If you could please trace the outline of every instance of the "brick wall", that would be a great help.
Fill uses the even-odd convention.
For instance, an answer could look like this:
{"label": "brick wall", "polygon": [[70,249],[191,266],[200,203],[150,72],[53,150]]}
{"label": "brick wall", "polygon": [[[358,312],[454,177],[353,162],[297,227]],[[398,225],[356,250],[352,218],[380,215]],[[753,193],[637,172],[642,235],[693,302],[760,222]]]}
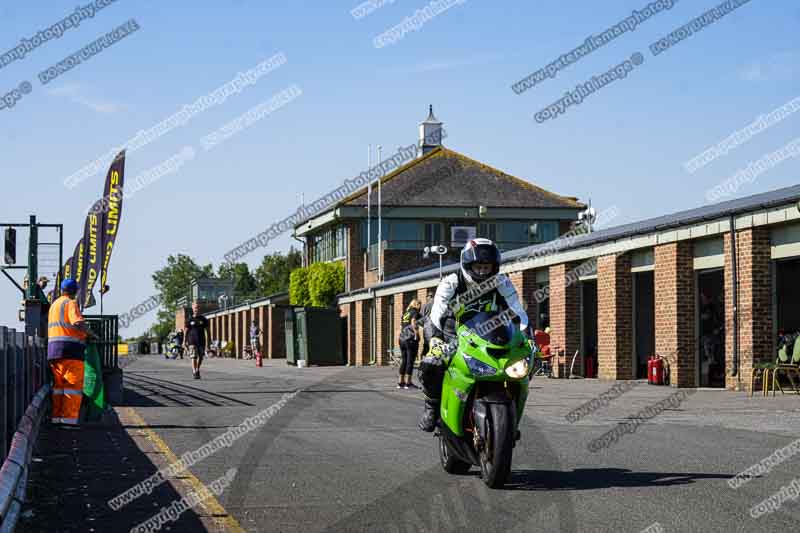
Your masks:
{"label": "brick wall", "polygon": [[749,387],[754,362],[765,361],[773,361],[775,357],[775,344],[773,334],[770,229],[764,226],[737,231],[738,312],[739,368],[738,376],[730,376],[733,365],[733,309],[731,249],[730,234],[725,235],[725,279],[726,389],[741,390]]}
{"label": "brick wall", "polygon": [[695,295],[692,246],[691,240],[660,245],[655,247],[655,340],[656,352],[670,360],[670,380],[673,385],[680,387],[697,387],[696,379],[697,361],[695,330]]}
{"label": "brick wall", "polygon": [[[549,267],[550,309],[551,347],[556,350],[556,354],[562,353],[564,357],[554,359],[553,369],[555,377],[565,377],[569,371],[569,365],[575,352],[580,346],[581,331],[580,326],[580,306],[579,283],[568,283],[567,274],[581,263],[563,263]],[[579,360],[576,361],[576,367],[581,369],[582,359],[579,354]]]}
{"label": "brick wall", "polygon": [[346,265],[346,272],[348,275],[346,282],[346,287],[348,291],[353,291],[364,287],[364,270],[365,268],[363,254],[360,245],[360,237],[357,223],[352,222],[346,223],[348,239],[347,239],[348,247]]}
{"label": "brick wall", "polygon": [[535,281],[535,270],[526,270],[526,271],[510,273],[508,276],[515,288],[532,326],[535,322],[535,315],[537,307],[534,294],[536,290]]}
{"label": "brick wall", "polygon": [[599,379],[633,379],[634,375],[633,365],[632,312],[632,287],[633,277],[631,273],[630,254],[615,255],[601,256],[598,260],[598,347]]}

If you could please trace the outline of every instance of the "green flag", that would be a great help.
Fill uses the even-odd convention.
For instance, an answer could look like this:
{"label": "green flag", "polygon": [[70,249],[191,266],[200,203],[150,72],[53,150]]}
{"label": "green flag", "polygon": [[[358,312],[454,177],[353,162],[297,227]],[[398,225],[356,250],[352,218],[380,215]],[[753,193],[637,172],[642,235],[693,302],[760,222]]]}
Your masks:
{"label": "green flag", "polygon": [[83,390],[85,406],[82,410],[85,414],[85,421],[90,422],[101,421],[106,407],[103,383],[103,377],[102,366],[96,345],[93,343],[89,343],[85,351],[84,372],[84,386]]}

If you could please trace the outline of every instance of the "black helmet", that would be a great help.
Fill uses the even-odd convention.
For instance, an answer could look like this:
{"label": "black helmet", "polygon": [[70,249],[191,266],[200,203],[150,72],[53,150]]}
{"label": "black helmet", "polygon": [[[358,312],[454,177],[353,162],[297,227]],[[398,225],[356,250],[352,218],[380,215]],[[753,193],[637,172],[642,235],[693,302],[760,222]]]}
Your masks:
{"label": "black helmet", "polygon": [[[484,281],[499,273],[501,255],[497,247],[490,239],[482,238],[476,238],[467,242],[461,253],[461,271],[468,281],[479,283]],[[475,263],[488,263],[492,265],[490,273],[486,275],[479,275],[472,270]]]}

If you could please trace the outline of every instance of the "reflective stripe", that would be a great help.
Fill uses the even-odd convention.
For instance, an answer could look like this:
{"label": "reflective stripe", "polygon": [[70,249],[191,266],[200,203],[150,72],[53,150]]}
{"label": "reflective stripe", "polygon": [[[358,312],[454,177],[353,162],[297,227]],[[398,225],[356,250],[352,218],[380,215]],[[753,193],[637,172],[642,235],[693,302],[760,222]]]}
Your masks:
{"label": "reflective stripe", "polygon": [[70,342],[78,344],[85,345],[85,341],[83,341],[74,337],[64,336],[54,336],[52,337],[48,337],[48,341],[55,341]]}
{"label": "reflective stripe", "polygon": [[60,423],[62,419],[58,417],[52,417],[51,419],[51,423]]}
{"label": "reflective stripe", "polygon": [[66,424],[77,425],[78,423],[78,418],[61,418],[60,421],[61,423]]}
{"label": "reflective stripe", "polygon": [[52,395],[60,394],[64,394],[64,389],[62,389],[58,388],[57,390],[56,388],[52,389]]}
{"label": "reflective stripe", "polygon": [[74,389],[61,389],[63,390],[63,394],[68,395],[81,395],[83,394],[82,390]]}

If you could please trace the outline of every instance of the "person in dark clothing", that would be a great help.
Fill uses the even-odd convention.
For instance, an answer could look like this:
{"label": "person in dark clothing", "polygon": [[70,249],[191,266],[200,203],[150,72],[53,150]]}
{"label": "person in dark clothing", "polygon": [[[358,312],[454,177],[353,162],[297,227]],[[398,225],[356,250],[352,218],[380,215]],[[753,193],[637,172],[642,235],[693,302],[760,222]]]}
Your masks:
{"label": "person in dark clothing", "polygon": [[195,302],[192,306],[192,316],[185,322],[185,339],[192,362],[192,367],[194,379],[200,379],[200,369],[205,352],[205,348],[209,345],[208,339],[209,335],[207,318],[199,313],[199,305]]}
{"label": "person in dark clothing", "polygon": [[183,359],[184,345],[183,347],[184,335],[183,331],[178,330],[175,335],[174,340],[176,345],[178,349],[178,353],[181,359]]}
{"label": "person in dark clothing", "polygon": [[415,298],[409,305],[402,317],[401,324],[401,332],[398,340],[400,345],[402,357],[399,373],[400,375],[397,389],[406,389],[417,388],[412,382],[412,377],[414,364],[419,348],[418,320],[420,316],[421,303]]}
{"label": "person in dark clothing", "polygon": [[429,343],[434,334],[434,329],[430,317],[431,311],[433,304],[435,291],[429,290],[427,295],[426,302],[421,309],[421,318],[423,334],[423,341],[422,354],[424,355],[428,353],[430,347]]}

